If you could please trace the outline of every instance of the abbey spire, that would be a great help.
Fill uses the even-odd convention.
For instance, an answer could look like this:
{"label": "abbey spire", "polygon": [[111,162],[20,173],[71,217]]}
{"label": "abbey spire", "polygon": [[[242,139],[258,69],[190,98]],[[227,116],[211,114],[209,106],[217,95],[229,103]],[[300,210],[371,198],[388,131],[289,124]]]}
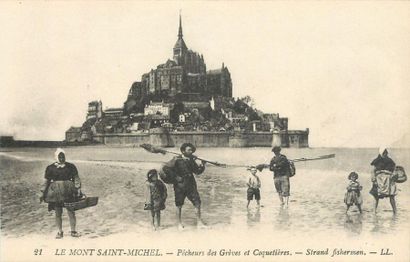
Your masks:
{"label": "abbey spire", "polygon": [[179,16],[179,28],[178,35],[178,39],[182,39],[183,37],[182,27],[181,14]]}
{"label": "abbey spire", "polygon": [[183,63],[185,54],[188,49],[183,39],[182,24],[182,22],[181,13],[179,17],[179,22],[178,37],[177,41],[174,46],[173,51],[173,60],[179,65]]}

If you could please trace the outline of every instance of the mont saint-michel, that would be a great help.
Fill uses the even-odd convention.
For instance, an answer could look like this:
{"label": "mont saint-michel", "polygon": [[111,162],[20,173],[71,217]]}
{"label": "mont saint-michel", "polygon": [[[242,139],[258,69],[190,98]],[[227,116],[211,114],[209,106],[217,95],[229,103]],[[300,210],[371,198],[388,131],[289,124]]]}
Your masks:
{"label": "mont saint-michel", "polygon": [[129,90],[127,98],[121,107],[103,109],[103,102],[98,100],[89,102],[86,119],[81,127],[70,127],[66,132],[66,142],[92,142],[110,145],[139,145],[143,143],[150,143],[162,146],[177,146],[185,142],[190,142],[197,146],[228,147],[239,147],[280,145],[284,147],[308,147],[308,141],[309,129],[303,130],[288,130],[288,117],[282,117],[277,113],[265,113],[255,108],[251,97],[233,98],[233,90],[232,77],[227,65],[222,62],[220,68],[208,69],[203,55],[188,48],[183,36],[182,20],[180,15],[177,39],[172,51],[172,58],[143,74],[140,80],[133,83]]}

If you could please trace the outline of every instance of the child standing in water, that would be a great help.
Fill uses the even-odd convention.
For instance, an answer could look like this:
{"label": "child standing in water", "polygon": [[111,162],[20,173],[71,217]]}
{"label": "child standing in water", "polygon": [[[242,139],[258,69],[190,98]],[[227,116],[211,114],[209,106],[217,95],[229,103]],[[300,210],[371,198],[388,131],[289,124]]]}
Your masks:
{"label": "child standing in water", "polygon": [[255,174],[257,173],[257,169],[254,167],[249,168],[251,175],[248,176],[247,185],[248,186],[247,193],[247,200],[248,200],[247,204],[247,208],[248,208],[251,200],[253,200],[253,196],[257,202],[258,208],[260,207],[260,191],[261,183],[259,177]]}
{"label": "child standing in water", "polygon": [[[161,210],[165,210],[165,203],[167,196],[167,189],[165,185],[162,181],[158,179],[158,175],[157,170],[153,169],[148,171],[147,175],[146,188],[146,201],[144,209],[151,211],[152,221],[151,221],[153,229],[156,230],[160,227],[160,216]],[[156,218],[157,225],[155,225],[155,216]]]}
{"label": "child standing in water", "polygon": [[362,187],[357,180],[359,175],[355,172],[351,172],[348,177],[349,181],[350,179],[345,196],[344,201],[347,206],[346,214],[348,211],[351,205],[357,205],[358,208],[360,213],[362,213],[361,207],[362,201],[361,193],[360,192],[362,189]]}

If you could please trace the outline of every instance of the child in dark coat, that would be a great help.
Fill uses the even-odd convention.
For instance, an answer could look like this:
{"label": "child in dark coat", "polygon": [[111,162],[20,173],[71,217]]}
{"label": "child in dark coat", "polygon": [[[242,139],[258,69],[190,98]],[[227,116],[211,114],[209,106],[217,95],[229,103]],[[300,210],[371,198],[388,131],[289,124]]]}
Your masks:
{"label": "child in dark coat", "polygon": [[[160,216],[161,210],[165,210],[165,203],[167,196],[167,189],[165,185],[162,181],[158,179],[158,175],[157,170],[153,169],[148,171],[147,175],[146,188],[146,201],[144,209],[151,211],[152,221],[151,221],[153,229],[156,230],[160,227]],[[157,225],[155,225],[155,216],[156,218]]]}

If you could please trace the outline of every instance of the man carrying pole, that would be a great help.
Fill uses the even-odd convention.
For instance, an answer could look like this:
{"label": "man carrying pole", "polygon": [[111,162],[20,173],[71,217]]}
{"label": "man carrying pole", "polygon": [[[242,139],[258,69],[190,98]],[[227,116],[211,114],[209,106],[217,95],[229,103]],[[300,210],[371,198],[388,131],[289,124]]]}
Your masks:
{"label": "man carrying pole", "polygon": [[197,188],[197,186],[194,174],[199,175],[205,170],[205,161],[201,161],[201,164],[197,164],[193,155],[196,150],[195,146],[190,143],[185,143],[181,145],[180,150],[182,154],[175,157],[163,166],[163,172],[170,176],[173,176],[173,184],[175,196],[175,202],[177,210],[178,229],[182,230],[183,228],[181,216],[182,216],[182,207],[186,198],[188,198],[195,207],[198,228],[205,227],[205,226],[201,218],[201,200]]}
{"label": "man carrying pole", "polygon": [[288,207],[288,203],[290,192],[290,182],[289,178],[290,174],[290,165],[288,160],[285,155],[279,153],[282,151],[280,146],[275,146],[272,150],[275,155],[272,159],[269,166],[270,170],[274,172],[274,183],[276,191],[278,192],[280,201],[282,206],[285,205]]}

